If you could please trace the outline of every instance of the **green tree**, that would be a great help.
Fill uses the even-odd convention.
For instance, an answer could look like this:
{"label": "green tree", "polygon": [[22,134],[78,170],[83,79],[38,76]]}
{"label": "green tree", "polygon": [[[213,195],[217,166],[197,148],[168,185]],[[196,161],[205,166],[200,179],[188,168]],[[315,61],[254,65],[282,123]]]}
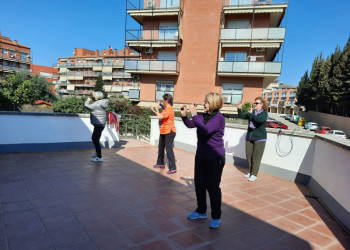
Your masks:
{"label": "green tree", "polygon": [[297,97],[297,104],[303,106],[305,106],[306,110],[308,110],[310,99],[308,93],[310,89],[309,84],[309,82],[308,71],[306,71],[301,79],[297,88],[296,99]]}
{"label": "green tree", "polygon": [[324,112],[323,111],[326,106],[328,107],[331,103],[332,104],[331,98],[330,87],[329,80],[330,82],[330,75],[332,64],[331,59],[332,58],[328,57],[327,58],[321,66],[320,71],[318,83],[318,91],[316,97],[316,104],[318,108],[322,108],[321,109],[320,111]]}
{"label": "green tree", "polygon": [[94,88],[94,92],[101,91],[104,95],[105,99],[107,96],[107,94],[104,89],[104,82],[101,74],[100,73],[96,81]]}
{"label": "green tree", "polygon": [[52,102],[56,100],[56,98],[51,91],[50,88],[49,84],[44,77],[38,75],[34,75],[30,80],[31,84],[32,103],[37,100],[43,100],[48,102]]}
{"label": "green tree", "polygon": [[25,73],[21,72],[20,72],[18,73],[11,74],[7,76],[7,81],[3,82],[2,85],[1,91],[2,101],[2,105],[5,109],[9,109],[11,107],[17,110],[19,106],[23,104],[28,103],[31,101],[30,87],[30,81],[28,81],[28,77]]}
{"label": "green tree", "polygon": [[62,100],[58,100],[54,102],[52,108],[54,112],[61,113],[89,113],[89,112],[85,107],[84,109],[84,104],[86,100],[86,98],[82,98],[73,97]]}

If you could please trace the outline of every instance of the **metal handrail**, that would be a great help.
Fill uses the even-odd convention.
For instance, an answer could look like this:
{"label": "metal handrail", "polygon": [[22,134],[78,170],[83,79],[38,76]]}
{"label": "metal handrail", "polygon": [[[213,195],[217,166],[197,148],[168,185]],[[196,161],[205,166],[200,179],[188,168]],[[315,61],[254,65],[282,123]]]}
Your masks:
{"label": "metal handrail", "polygon": [[[136,125],[135,127],[135,131],[131,131],[134,137],[139,138],[141,137],[139,136],[146,136],[149,140],[150,136],[150,132],[151,128],[150,122],[147,121],[139,116],[138,116],[134,114],[118,114],[119,120],[121,122],[125,122],[125,126],[124,131],[121,131],[125,134],[123,135],[130,135],[129,131],[128,130],[128,123],[131,122]],[[139,126],[143,128],[147,133],[145,134],[140,132]]]}

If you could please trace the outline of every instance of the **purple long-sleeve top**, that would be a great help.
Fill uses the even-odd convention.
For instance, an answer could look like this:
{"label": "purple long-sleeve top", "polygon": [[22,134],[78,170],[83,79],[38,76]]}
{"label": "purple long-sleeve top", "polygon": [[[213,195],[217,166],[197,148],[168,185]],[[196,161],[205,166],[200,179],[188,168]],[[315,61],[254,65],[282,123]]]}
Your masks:
{"label": "purple long-sleeve top", "polygon": [[224,141],[223,140],[225,125],[225,119],[222,114],[219,112],[206,123],[208,124],[204,124],[204,116],[208,114],[198,115],[194,115],[191,121],[187,116],[181,117],[186,127],[191,128],[197,128],[197,139],[198,137],[196,156],[202,159],[214,159],[225,155]]}

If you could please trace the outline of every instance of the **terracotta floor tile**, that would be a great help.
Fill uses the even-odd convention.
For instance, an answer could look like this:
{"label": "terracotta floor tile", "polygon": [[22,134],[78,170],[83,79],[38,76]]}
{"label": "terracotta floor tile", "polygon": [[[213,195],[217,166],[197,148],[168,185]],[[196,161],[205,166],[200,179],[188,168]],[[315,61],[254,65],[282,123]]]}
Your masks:
{"label": "terracotta floor tile", "polygon": [[187,210],[181,206],[174,204],[175,205],[165,206],[167,207],[162,207],[161,210],[162,211],[166,214],[172,217],[176,216],[181,215],[185,217],[187,214]]}
{"label": "terracotta floor tile", "polygon": [[296,223],[304,226],[307,227],[311,226],[318,223],[317,221],[304,216],[298,213],[294,213],[296,214],[292,214],[285,217],[286,218]]}
{"label": "terracotta floor tile", "polygon": [[311,229],[306,229],[304,230],[299,232],[295,234],[303,239],[315,244],[320,247],[326,247],[329,245],[330,245],[335,242],[335,239],[333,239],[329,237],[319,233]]}
{"label": "terracotta floor tile", "polygon": [[182,248],[187,248],[194,247],[204,242],[204,241],[195,234],[192,232],[188,230],[185,231],[171,235],[169,238],[171,240],[177,245],[178,245]]}
{"label": "terracotta floor tile", "polygon": [[148,226],[142,226],[140,227],[128,230],[124,232],[134,243],[139,244],[156,238],[158,234],[155,230]]}
{"label": "terracotta floor tile", "polygon": [[151,242],[139,245],[140,248],[144,250],[154,250],[158,249],[167,250],[172,250],[176,249],[175,246],[173,246],[168,242],[164,240],[156,240]]}
{"label": "terracotta floor tile", "polygon": [[297,224],[285,218],[280,218],[269,222],[273,225],[286,231],[290,233],[294,233],[300,231],[304,229],[304,226]]}

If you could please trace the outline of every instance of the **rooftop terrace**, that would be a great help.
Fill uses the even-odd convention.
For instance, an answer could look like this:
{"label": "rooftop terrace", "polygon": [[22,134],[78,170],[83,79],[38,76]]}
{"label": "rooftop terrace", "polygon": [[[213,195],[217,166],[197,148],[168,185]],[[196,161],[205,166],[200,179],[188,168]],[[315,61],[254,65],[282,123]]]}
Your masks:
{"label": "rooftop terrace", "polygon": [[209,219],[196,221],[191,221],[186,218],[188,213],[194,210],[196,205],[193,181],[194,153],[175,148],[178,174],[167,175],[166,170],[152,169],[157,153],[157,147],[132,139],[120,141],[121,147],[116,149],[103,149],[104,163],[93,163],[89,161],[92,150],[80,150],[0,154],[0,198],[1,202],[0,233],[0,249],[168,249],[350,249],[350,238],[316,199],[304,197],[313,195],[306,186],[262,173],[257,182],[248,182],[243,176],[246,170],[227,163],[222,176],[223,210],[222,223],[219,229],[208,229]]}

